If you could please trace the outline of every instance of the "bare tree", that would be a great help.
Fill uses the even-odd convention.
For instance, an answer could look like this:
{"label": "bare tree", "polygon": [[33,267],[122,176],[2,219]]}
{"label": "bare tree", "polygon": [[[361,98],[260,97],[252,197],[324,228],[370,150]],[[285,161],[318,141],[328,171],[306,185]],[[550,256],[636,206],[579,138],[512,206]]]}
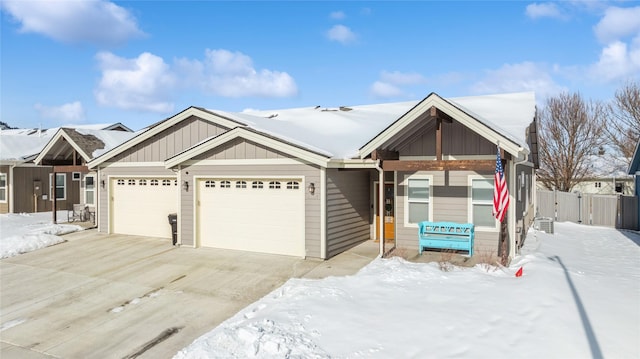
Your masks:
{"label": "bare tree", "polygon": [[640,83],[631,81],[633,82],[629,82],[616,92],[613,102],[606,107],[607,122],[605,127],[610,143],[619,154],[626,159],[627,166],[628,165],[640,137]]}
{"label": "bare tree", "polygon": [[591,155],[596,154],[601,145],[604,131],[602,118],[604,113],[604,107],[601,103],[590,101],[586,103],[578,93],[569,94],[563,93],[556,97],[549,98],[544,109],[539,112],[539,130],[540,168],[538,172],[538,178],[546,188],[570,192],[573,187],[591,174],[593,170]]}

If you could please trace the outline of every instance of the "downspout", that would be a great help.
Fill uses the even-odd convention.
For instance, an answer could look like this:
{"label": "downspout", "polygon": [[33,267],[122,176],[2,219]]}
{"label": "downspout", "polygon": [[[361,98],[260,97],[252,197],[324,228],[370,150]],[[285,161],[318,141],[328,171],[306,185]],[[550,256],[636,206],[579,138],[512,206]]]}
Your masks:
{"label": "downspout", "polygon": [[385,252],[384,241],[385,243],[384,232],[384,218],[383,213],[380,213],[384,207],[384,172],[381,166],[381,160],[377,159],[374,167],[378,170],[379,176],[378,199],[378,204],[377,202],[378,210],[379,232],[378,234],[380,242],[379,251],[379,257],[382,258]]}

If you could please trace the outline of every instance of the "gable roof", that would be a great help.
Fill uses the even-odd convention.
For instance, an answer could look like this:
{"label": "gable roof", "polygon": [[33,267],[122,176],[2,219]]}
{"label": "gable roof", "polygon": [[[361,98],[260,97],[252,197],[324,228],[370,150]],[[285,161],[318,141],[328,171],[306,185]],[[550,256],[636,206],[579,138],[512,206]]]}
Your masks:
{"label": "gable roof", "polygon": [[634,174],[639,171],[640,171],[640,139],[639,139],[635,149],[634,155],[633,156],[629,167],[628,174]]}
{"label": "gable roof", "polygon": [[215,123],[230,129],[240,126],[245,126],[245,124],[234,119],[228,118],[213,112],[197,107],[192,106],[179,113],[156,123],[142,130],[134,137],[129,140],[91,160],[88,166],[92,168],[101,164],[132,147],[175,125],[176,124],[192,116],[196,116],[201,119]]}
{"label": "gable roof", "polygon": [[19,162],[25,162],[29,156],[39,153],[52,137],[50,136],[44,136],[21,134],[7,134],[3,131],[0,135],[0,161]]}
{"label": "gable roof", "polygon": [[437,108],[488,140],[496,144],[500,143],[500,147],[515,156],[529,153],[529,148],[526,137],[528,127],[535,117],[535,98],[533,92],[521,93],[480,96],[445,99],[436,94],[432,93],[360,148],[359,154],[362,159],[376,149],[381,147],[413,122],[417,120],[432,107]]}
{"label": "gable roof", "polygon": [[329,156],[325,154],[314,152],[292,143],[290,143],[281,139],[248,127],[238,127],[213,137],[211,137],[170,158],[165,161],[165,167],[170,168],[174,167],[200,154],[204,153],[230,141],[237,138],[242,138],[268,147],[308,162],[322,166],[326,166]]}
{"label": "gable roof", "polygon": [[52,150],[63,153],[65,143],[73,149],[87,162],[101,153],[108,150],[133,137],[135,133],[118,130],[104,130],[80,129],[60,128],[52,138],[48,142],[36,157],[33,162],[40,165],[44,159],[51,155]]}

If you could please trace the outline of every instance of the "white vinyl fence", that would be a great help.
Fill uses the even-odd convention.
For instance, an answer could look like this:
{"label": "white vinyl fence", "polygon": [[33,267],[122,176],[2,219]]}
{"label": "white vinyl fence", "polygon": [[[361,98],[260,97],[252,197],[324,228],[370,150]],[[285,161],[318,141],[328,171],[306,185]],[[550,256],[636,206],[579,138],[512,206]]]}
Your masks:
{"label": "white vinyl fence", "polygon": [[633,196],[613,195],[603,195],[572,193],[556,191],[537,190],[537,216],[551,218],[557,221],[567,221],[590,225],[606,226],[623,229],[638,229],[637,216],[637,205],[638,197]]}

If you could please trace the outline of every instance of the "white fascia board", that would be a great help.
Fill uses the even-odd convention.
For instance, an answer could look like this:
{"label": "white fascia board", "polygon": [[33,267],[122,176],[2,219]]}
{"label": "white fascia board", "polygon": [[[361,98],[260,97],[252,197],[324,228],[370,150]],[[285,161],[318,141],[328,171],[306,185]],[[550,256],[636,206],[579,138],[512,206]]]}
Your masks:
{"label": "white fascia board", "polygon": [[436,94],[432,94],[420,103],[362,148],[359,152],[361,158],[364,158],[380,146],[395,136],[404,128],[433,106],[444,112],[470,129],[491,142],[495,144],[500,143],[500,147],[514,156],[528,155],[529,151],[514,143],[506,137],[498,133],[497,130],[492,129],[458,108]]}
{"label": "white fascia board", "polygon": [[207,121],[220,125],[227,128],[233,128],[246,125],[236,122],[227,119],[202,110],[194,107],[189,107],[189,108],[175,115],[168,120],[151,129],[146,131],[114,148],[88,163],[88,167],[92,168],[99,165],[108,160],[130,148],[142,142],[192,116],[195,116]]}
{"label": "white fascia board", "polygon": [[204,153],[232,140],[239,137],[252,141],[301,159],[302,160],[325,168],[327,164],[327,158],[276,140],[245,129],[241,127],[237,127],[232,130],[226,132],[169,159],[165,163],[165,168],[171,168],[190,160],[195,156]]}
{"label": "white fascia board", "polygon": [[47,144],[34,160],[34,164],[40,164],[44,158],[44,157],[53,147],[57,143],[60,138],[64,138],[83,158],[87,163],[91,159],[71,138],[67,136],[63,129],[59,129],[56,134]]}
{"label": "white fascia board", "polygon": [[331,159],[327,164],[327,168],[333,168],[354,169],[376,169],[376,162],[370,159]]}

